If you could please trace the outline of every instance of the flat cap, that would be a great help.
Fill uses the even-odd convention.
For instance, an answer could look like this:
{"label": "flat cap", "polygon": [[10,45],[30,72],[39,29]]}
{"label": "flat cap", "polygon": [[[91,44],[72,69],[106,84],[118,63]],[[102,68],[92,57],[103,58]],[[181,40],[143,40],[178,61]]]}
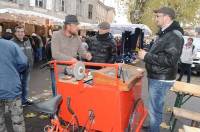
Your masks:
{"label": "flat cap", "polygon": [[97,26],[101,29],[107,30],[105,29],[110,29],[110,24],[107,22],[103,22],[101,23]]}
{"label": "flat cap", "polygon": [[67,15],[65,18],[64,24],[79,24],[79,22],[76,16],[74,15]]}
{"label": "flat cap", "polygon": [[175,18],[175,12],[172,8],[166,7],[161,7],[160,9],[154,10],[154,13],[161,13],[165,14],[169,16],[173,19]]}

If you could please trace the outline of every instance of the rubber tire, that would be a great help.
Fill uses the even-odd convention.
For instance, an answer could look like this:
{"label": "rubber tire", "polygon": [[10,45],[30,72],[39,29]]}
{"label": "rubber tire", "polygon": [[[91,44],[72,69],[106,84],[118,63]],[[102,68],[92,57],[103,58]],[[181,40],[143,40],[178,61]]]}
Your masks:
{"label": "rubber tire", "polygon": [[136,100],[133,106],[132,112],[129,119],[128,130],[127,128],[126,132],[135,132],[141,118],[144,112],[144,104],[141,98],[140,98]]}

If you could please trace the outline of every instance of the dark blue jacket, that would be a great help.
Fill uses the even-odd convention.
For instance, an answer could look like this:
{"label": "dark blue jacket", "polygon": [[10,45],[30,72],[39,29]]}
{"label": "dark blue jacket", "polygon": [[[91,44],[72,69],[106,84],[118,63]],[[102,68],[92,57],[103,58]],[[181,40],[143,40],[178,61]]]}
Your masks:
{"label": "dark blue jacket", "polygon": [[24,39],[25,40],[21,41],[15,37],[12,39],[11,40],[17,44],[18,44],[18,45],[22,50],[26,56],[28,60],[30,70],[33,66],[34,59],[33,56],[33,50],[30,42],[29,39],[24,37]]}
{"label": "dark blue jacket", "polygon": [[88,49],[89,51],[92,55],[92,60],[91,60],[92,62],[101,63],[114,63],[116,58],[117,52],[116,45],[113,37],[112,34],[108,33],[104,33],[106,34],[98,34],[95,36],[88,39],[88,45],[89,49]]}
{"label": "dark blue jacket", "polygon": [[24,54],[23,52],[18,45],[11,41],[3,39],[0,39],[0,80],[0,100],[3,99],[15,99],[16,97],[20,97],[21,93],[21,83],[19,73],[23,72],[27,66],[27,58]]}

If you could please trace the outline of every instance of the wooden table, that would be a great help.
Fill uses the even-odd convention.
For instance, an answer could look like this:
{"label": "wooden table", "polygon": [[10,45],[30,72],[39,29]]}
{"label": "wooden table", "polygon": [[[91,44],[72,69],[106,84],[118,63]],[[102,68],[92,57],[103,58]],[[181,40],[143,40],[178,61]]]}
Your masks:
{"label": "wooden table", "polygon": [[182,93],[185,94],[193,96],[200,97],[200,86],[198,85],[188,83],[177,81],[176,81],[174,85],[171,89],[171,91],[182,94]]}

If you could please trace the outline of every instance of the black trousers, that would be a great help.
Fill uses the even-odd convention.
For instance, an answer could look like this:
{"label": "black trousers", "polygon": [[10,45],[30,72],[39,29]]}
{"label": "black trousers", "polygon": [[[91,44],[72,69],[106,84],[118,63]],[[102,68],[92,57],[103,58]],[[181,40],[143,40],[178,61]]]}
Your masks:
{"label": "black trousers", "polygon": [[181,63],[180,66],[180,75],[178,79],[177,80],[177,81],[181,81],[182,78],[185,72],[187,73],[187,83],[190,83],[191,71],[191,64],[183,63]]}

